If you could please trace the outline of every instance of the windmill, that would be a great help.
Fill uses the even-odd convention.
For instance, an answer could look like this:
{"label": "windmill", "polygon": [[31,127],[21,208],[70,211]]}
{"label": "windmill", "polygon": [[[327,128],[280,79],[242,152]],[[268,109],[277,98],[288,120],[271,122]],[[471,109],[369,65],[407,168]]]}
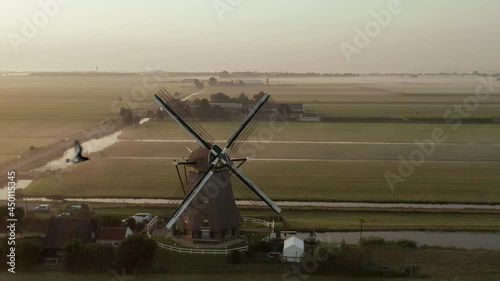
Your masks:
{"label": "windmill", "polygon": [[165,89],[161,89],[154,97],[155,101],[180,125],[197,141],[200,147],[192,152],[187,160],[183,162],[174,162],[175,165],[185,165],[189,167],[189,175],[186,174],[186,182],[184,186],[178,168],[177,170],[181,184],[184,198],[165,225],[167,229],[171,229],[175,224],[178,232],[195,241],[221,241],[238,235],[241,218],[234,199],[233,188],[237,188],[244,193],[251,194],[267,205],[274,211],[279,214],[282,210],[247,177],[241,172],[234,162],[245,162],[245,158],[231,159],[228,153],[235,154],[244,142],[262,121],[270,118],[274,111],[272,107],[272,100],[268,94],[264,94],[240,125],[229,138],[224,148],[214,143],[214,138],[199,125],[180,101],[172,97]]}

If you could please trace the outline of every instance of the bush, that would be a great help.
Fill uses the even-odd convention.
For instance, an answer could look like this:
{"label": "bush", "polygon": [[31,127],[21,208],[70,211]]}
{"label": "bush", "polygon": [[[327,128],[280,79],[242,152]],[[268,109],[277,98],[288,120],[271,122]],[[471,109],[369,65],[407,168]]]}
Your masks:
{"label": "bush", "polygon": [[384,238],[378,237],[370,237],[368,238],[363,238],[362,242],[364,246],[380,245],[384,245],[386,242]]}
{"label": "bush", "polygon": [[84,248],[85,252],[84,254],[87,262],[89,266],[89,271],[98,272],[105,272],[111,268],[115,259],[115,250],[113,246],[109,244],[95,243],[87,243]]}
{"label": "bush", "polygon": [[417,248],[417,242],[412,240],[404,239],[399,239],[395,244],[401,247],[408,248]]}
{"label": "bush", "polygon": [[84,255],[84,243],[79,239],[74,239],[69,241],[64,244],[63,248],[64,260],[65,267],[68,271],[73,272],[77,272],[82,271],[88,269],[85,267],[86,263]]}
{"label": "bush", "polygon": [[231,263],[234,264],[239,264],[240,262],[241,256],[239,251],[237,250],[233,250],[231,253],[230,258],[231,256]]}
{"label": "bush", "polygon": [[114,247],[108,244],[90,243],[84,244],[80,239],[75,239],[65,243],[63,249],[65,260],[65,266],[68,271],[73,272],[104,272],[110,269],[115,259],[115,254]]}
{"label": "bush", "polygon": [[7,264],[8,260],[7,256],[9,253],[9,249],[8,242],[7,238],[0,238],[0,269],[2,269],[3,270],[8,268]]}
{"label": "bush", "polygon": [[20,269],[25,270],[30,270],[34,267],[41,264],[43,262],[43,258],[42,253],[43,249],[41,244],[34,242],[24,240],[17,246],[16,250],[18,253],[17,263]]}
{"label": "bush", "polygon": [[114,216],[100,216],[99,219],[101,226],[106,227],[119,227],[121,224],[122,223],[120,217]]}
{"label": "bush", "polygon": [[154,257],[157,247],[156,242],[150,238],[139,234],[133,234],[126,238],[120,245],[118,249],[118,258],[122,267],[126,268],[128,272],[132,272],[140,268],[144,268],[150,266]]}

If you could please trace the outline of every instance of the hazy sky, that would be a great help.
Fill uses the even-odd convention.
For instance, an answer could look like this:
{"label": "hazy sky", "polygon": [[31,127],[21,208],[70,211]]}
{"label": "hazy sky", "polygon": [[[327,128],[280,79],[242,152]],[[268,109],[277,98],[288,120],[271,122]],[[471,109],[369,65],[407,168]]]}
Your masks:
{"label": "hazy sky", "polygon": [[[382,27],[366,46],[358,47],[349,64],[339,46],[344,42],[354,47],[355,27],[363,29],[374,19],[371,13],[386,9],[390,0],[150,0],[65,0],[66,4],[50,5],[51,15],[45,17],[46,13],[39,3],[58,3],[53,0],[0,0],[0,70],[28,70],[45,71],[68,70],[93,70],[97,66],[104,71],[141,71],[148,67],[169,71],[227,71],[362,72],[410,72],[471,71],[500,72],[500,0],[400,0],[401,13],[392,15],[387,27]],[[26,28],[37,20],[37,32]]]}

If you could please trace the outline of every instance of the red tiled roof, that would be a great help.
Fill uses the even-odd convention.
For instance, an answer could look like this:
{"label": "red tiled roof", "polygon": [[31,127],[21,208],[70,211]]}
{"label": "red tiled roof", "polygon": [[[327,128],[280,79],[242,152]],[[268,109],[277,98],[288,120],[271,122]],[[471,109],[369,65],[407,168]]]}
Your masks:
{"label": "red tiled roof", "polygon": [[127,230],[127,228],[119,227],[101,227],[99,231],[97,236],[97,240],[123,240],[125,237]]}

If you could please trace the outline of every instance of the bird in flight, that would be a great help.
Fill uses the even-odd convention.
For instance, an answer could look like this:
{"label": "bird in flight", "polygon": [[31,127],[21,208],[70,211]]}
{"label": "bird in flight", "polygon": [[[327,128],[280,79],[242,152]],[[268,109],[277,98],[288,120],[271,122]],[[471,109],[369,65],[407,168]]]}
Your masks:
{"label": "bird in flight", "polygon": [[74,164],[75,164],[89,160],[89,158],[84,156],[82,156],[82,148],[80,142],[77,140],[75,140],[75,150],[76,156],[72,159],[66,159],[66,160],[67,163],[71,162]]}

